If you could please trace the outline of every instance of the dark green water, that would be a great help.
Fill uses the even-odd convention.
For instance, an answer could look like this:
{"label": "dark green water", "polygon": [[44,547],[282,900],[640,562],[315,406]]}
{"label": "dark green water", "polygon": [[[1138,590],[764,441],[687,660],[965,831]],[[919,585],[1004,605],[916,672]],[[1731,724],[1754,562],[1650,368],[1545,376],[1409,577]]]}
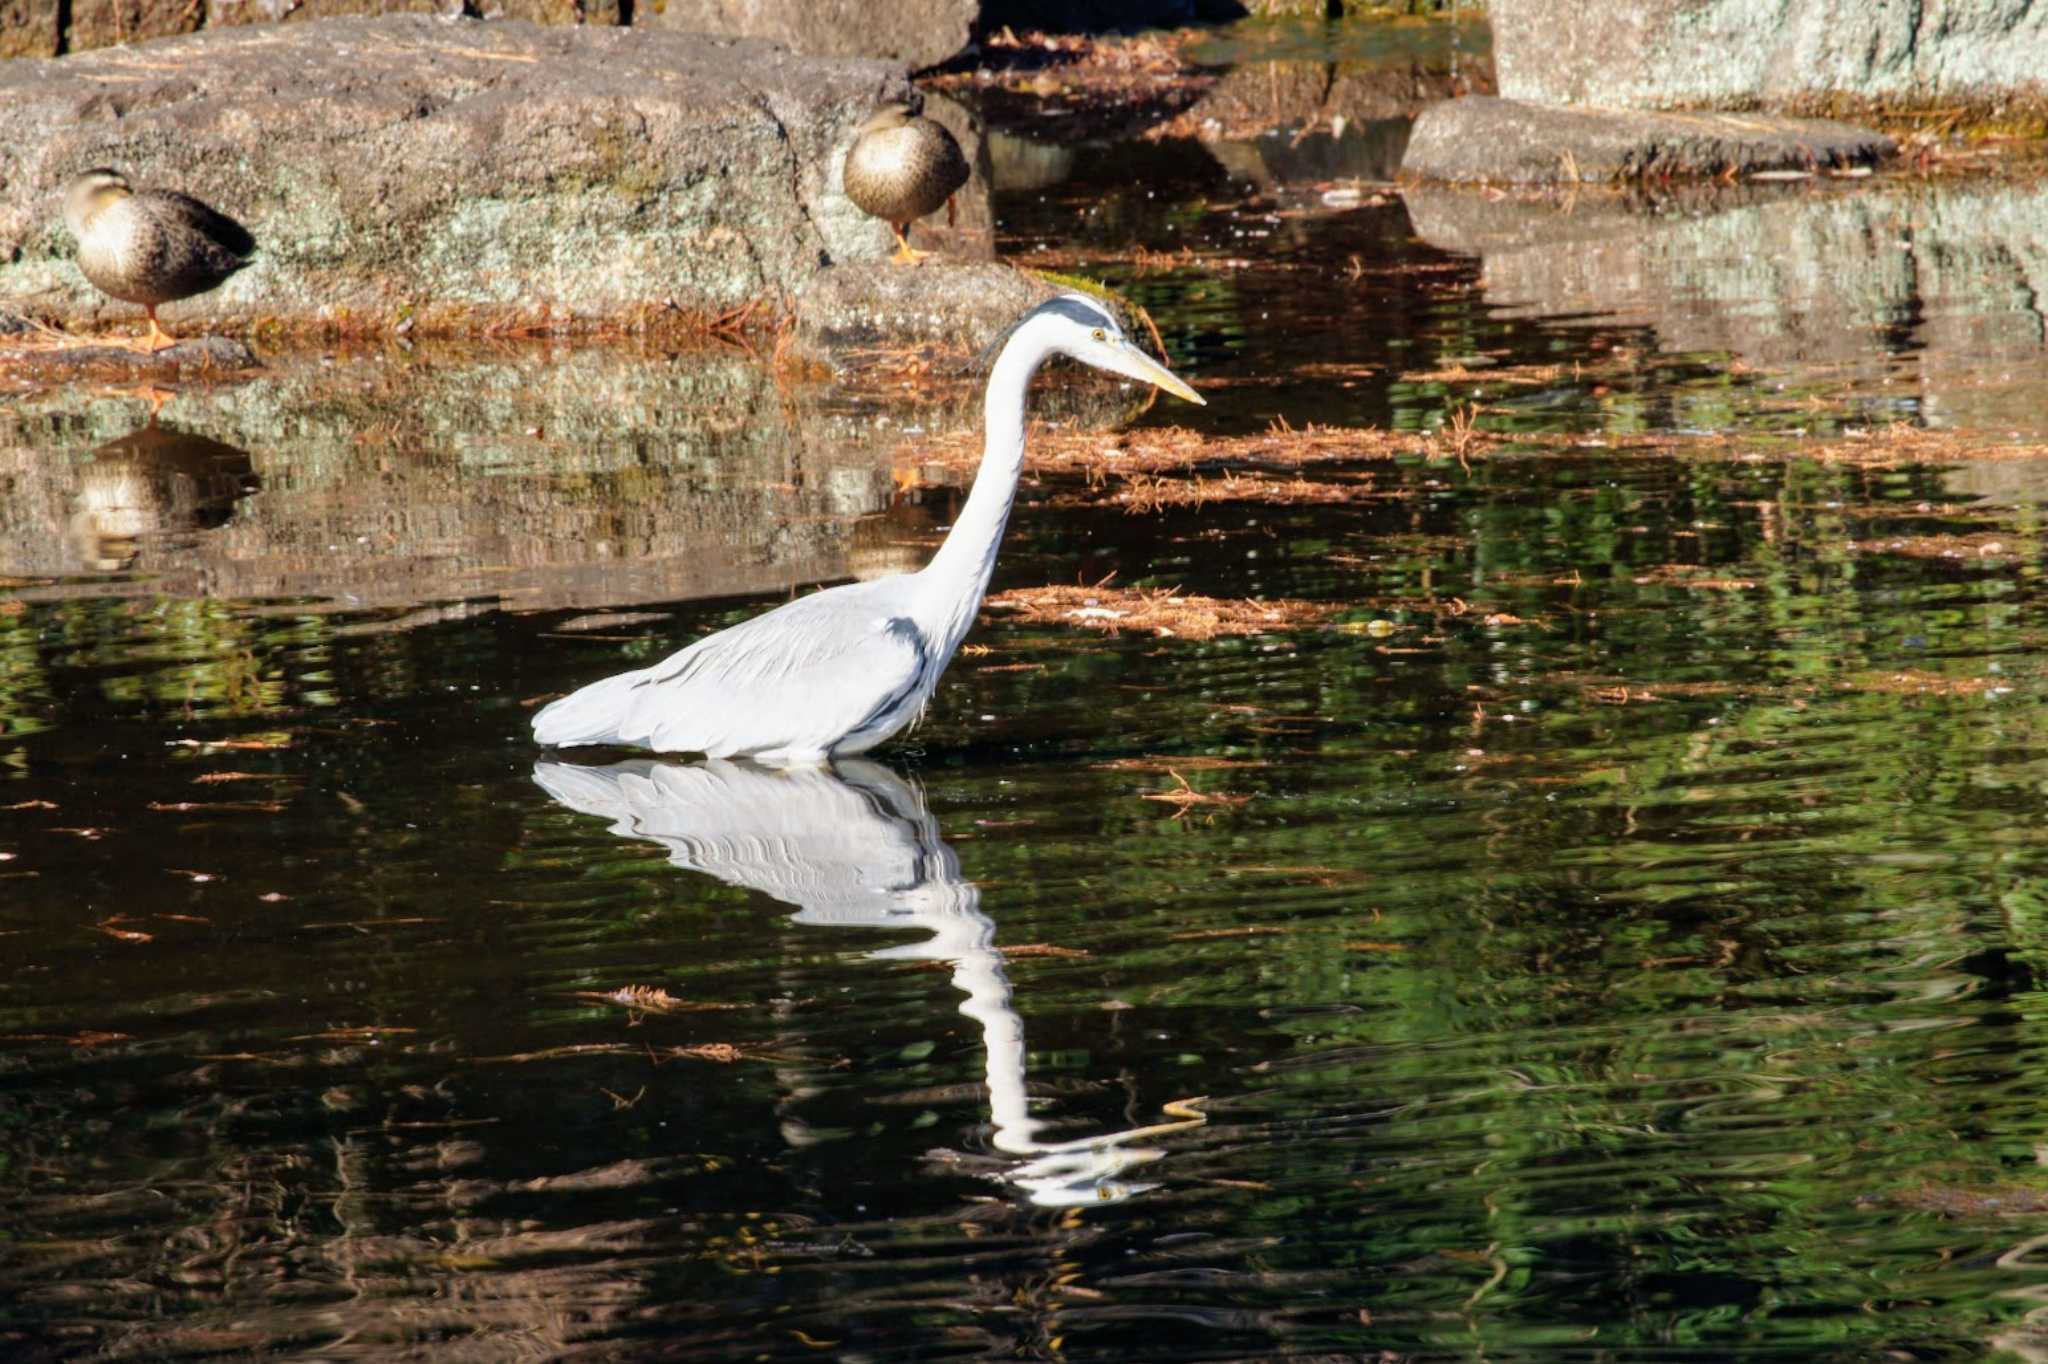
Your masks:
{"label": "dark green water", "polygon": [[[1280,416],[1430,430],[1467,400],[1491,429],[1579,432],[1601,445],[1371,466],[1371,486],[1341,505],[1219,504],[1147,516],[1050,507],[1057,483],[1026,490],[997,585],[1101,578],[1339,604],[1338,628],[1205,643],[985,624],[915,735],[833,778],[675,765],[536,769],[526,704],[763,608],[840,552],[795,528],[876,505],[838,474],[801,480],[749,445],[750,417],[692,429],[672,395],[744,389],[704,356],[655,365],[675,428],[604,427],[567,380],[446,415],[421,375],[320,422],[257,391],[182,396],[164,422],[261,447],[155,454],[157,531],[80,526],[121,400],[26,403],[7,415],[18,543],[0,618],[0,1344],[11,1358],[1343,1359],[2042,1358],[2048,1171],[2048,898],[2043,466],[2029,461],[1849,468],[1787,453],[1786,432],[2041,409],[2024,305],[1920,284],[1882,329],[1713,289],[1719,246],[1657,245],[1698,288],[1545,313],[1525,275],[1418,240],[1401,201],[1267,220],[1323,192],[1261,190],[1177,147],[1147,193],[1111,188],[1111,166],[1000,203],[1011,250],[1196,249],[1172,270],[1125,273],[1214,405],[1145,415],[1240,434]],[[1498,394],[1402,376],[1464,358],[1562,367],[1555,380]],[[1710,462],[1637,447],[1647,433],[1758,432],[1758,456]],[[639,554],[733,561],[725,596],[632,575]],[[620,570],[561,572],[507,525],[543,544],[616,536]],[[669,525],[775,524],[775,535],[661,542],[630,510]],[[589,997],[636,985],[703,1008],[640,1012]],[[1714,351],[1685,327],[1731,315],[1749,330]],[[873,522],[923,536],[946,501]],[[1796,334],[1807,349],[1776,364],[1743,349]],[[398,502],[435,508],[442,540],[399,515]],[[1175,811],[1172,772],[1215,800]],[[550,375],[602,362],[536,355]]]}

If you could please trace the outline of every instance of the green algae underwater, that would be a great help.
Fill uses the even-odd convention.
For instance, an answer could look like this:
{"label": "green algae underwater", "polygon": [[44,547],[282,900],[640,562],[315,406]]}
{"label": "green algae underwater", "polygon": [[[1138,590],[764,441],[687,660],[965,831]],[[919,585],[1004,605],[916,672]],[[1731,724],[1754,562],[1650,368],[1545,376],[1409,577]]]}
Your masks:
{"label": "green algae underwater", "polygon": [[[1145,305],[1210,408],[1062,407],[1044,446],[1100,456],[1027,482],[995,587],[1103,586],[1044,615],[991,610],[918,731],[863,763],[804,777],[532,749],[531,704],[830,579],[916,565],[958,505],[957,475],[905,489],[891,465],[972,423],[972,408],[786,386],[745,352],[510,346],[278,358],[254,381],[182,392],[155,418],[116,392],[32,393],[1,409],[0,814],[0,1346],[17,1358],[1337,1359],[2036,1358],[2048,1351],[2042,971],[2048,969],[2044,335],[2024,282],[2047,256],[2048,200],[2028,182],[1785,186],[1722,205],[1426,203],[1344,169],[1383,138],[1325,130],[1321,142],[1086,146],[997,201],[1004,254],[1099,275]],[[1148,626],[1119,590],[1315,605],[1314,619],[1199,640]],[[1199,437],[1134,512],[1120,461]]]}

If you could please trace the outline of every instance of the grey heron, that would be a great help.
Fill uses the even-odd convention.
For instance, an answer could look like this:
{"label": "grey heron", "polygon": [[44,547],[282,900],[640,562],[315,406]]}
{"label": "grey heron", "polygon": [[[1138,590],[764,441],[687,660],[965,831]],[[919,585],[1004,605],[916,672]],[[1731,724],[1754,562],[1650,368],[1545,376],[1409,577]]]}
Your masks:
{"label": "grey heron", "polygon": [[745,755],[775,765],[811,765],[873,749],[918,718],[975,617],[990,577],[1021,473],[1025,448],[1025,397],[1031,375],[1054,354],[1150,383],[1200,405],[1204,399],[1130,341],[1105,305],[1091,297],[1071,293],[1052,298],[1021,317],[1001,340],[985,393],[985,447],[974,483],[955,523],[930,562],[917,572],[831,587],[699,640],[655,664],[594,682],[546,706],[532,719],[534,737],[545,746],[621,745],[720,758]]}

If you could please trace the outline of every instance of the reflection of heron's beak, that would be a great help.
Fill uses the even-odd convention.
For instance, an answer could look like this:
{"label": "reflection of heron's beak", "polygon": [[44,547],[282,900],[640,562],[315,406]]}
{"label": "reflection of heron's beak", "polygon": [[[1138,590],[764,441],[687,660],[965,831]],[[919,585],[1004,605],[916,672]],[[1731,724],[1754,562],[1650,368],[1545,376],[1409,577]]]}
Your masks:
{"label": "reflection of heron's beak", "polygon": [[1199,405],[1206,405],[1205,400],[1184,381],[1135,346],[1126,341],[1111,348],[1099,361],[1105,368],[1154,385],[1176,396]]}

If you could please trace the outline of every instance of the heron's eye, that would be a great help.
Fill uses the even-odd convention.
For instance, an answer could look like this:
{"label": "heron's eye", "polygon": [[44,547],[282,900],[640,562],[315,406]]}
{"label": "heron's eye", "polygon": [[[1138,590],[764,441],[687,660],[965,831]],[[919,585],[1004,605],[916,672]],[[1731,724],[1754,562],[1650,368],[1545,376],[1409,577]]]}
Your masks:
{"label": "heron's eye", "polygon": [[1102,341],[1106,339],[1104,330],[1097,328],[1092,333],[1093,339],[1097,341]]}

